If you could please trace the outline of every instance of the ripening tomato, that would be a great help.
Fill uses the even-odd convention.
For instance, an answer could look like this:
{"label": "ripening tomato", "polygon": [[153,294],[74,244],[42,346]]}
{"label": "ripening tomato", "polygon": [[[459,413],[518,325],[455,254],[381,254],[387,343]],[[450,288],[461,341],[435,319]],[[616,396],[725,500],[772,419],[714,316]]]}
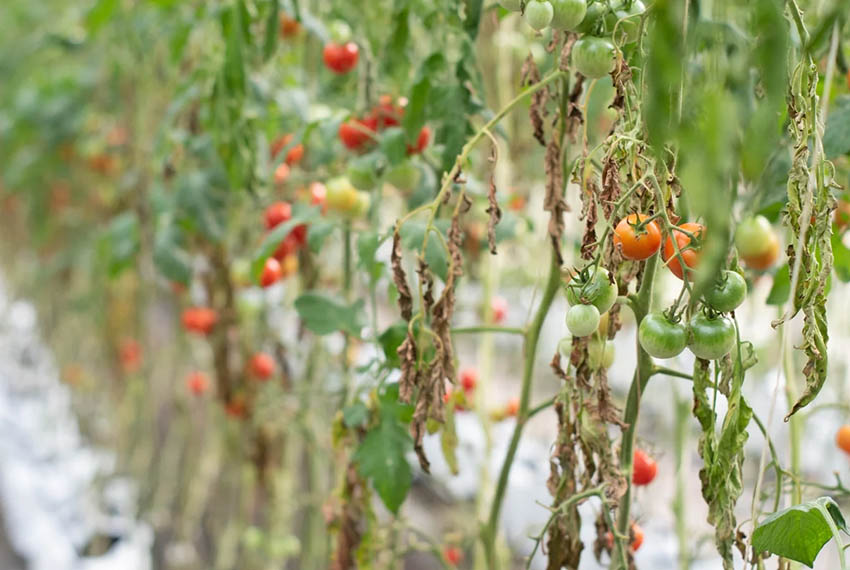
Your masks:
{"label": "ripening tomato", "polygon": [[195,395],[201,395],[208,390],[210,383],[207,375],[200,371],[193,371],[188,374],[186,378],[186,384],[188,389]]}
{"label": "ripening tomato", "polygon": [[457,566],[463,559],[463,552],[459,547],[455,546],[447,546],[444,550],[444,556],[447,562],[452,566]]}
{"label": "ripening tomato", "polygon": [[189,332],[193,332],[201,334],[209,334],[214,327],[218,319],[217,313],[214,309],[206,307],[191,307],[184,310],[182,314],[182,321],[185,329]]}
{"label": "ripening tomato", "polygon": [[632,480],[635,485],[642,486],[647,485],[653,481],[656,476],[658,467],[657,462],[642,450],[636,449],[633,456],[633,469]]}
{"label": "ripening tomato", "polygon": [[375,128],[370,120],[365,120],[353,119],[341,124],[338,131],[338,136],[345,147],[352,150],[360,150],[373,142]]}
{"label": "ripening tomato", "polygon": [[[834,229],[836,233],[843,233],[850,224],[850,202],[839,198],[836,209],[834,212]],[[850,72],[848,72],[848,77],[850,77]]]}
{"label": "ripening tomato", "polygon": [[774,264],[779,255],[779,239],[770,222],[763,216],[757,216],[741,221],[736,230],[735,241],[736,247],[744,264],[752,269],[765,270]]}
{"label": "ripening tomato", "polygon": [[260,285],[265,288],[270,286],[280,280],[282,276],[282,268],[279,261],[273,257],[269,257],[266,261],[260,278]]}
{"label": "ripening tomato", "polygon": [[262,352],[258,352],[252,356],[249,365],[249,370],[252,376],[262,381],[268,380],[275,373],[276,365],[274,359],[266,353]]}
{"label": "ripening tomato", "polygon": [[[696,244],[691,244],[691,238],[678,229],[691,233],[696,238],[704,238],[705,229],[704,226],[698,223],[684,223],[673,229],[677,245],[681,256],[689,270],[688,280],[690,280],[690,272],[698,265],[701,245],[698,241]],[[662,257],[670,271],[675,275],[681,279],[683,278],[683,269],[672,240],[670,236],[668,236],[664,246]]]}
{"label": "ripening tomato", "polygon": [[296,273],[298,269],[299,264],[297,255],[291,254],[282,258],[280,262],[281,264],[281,270],[282,278],[285,278]]}
{"label": "ripening tomato", "polygon": [[703,295],[706,302],[713,310],[720,312],[729,312],[735,310],[745,299],[747,292],[747,284],[743,277],[739,274],[732,271],[724,270],[716,280],[713,285],[706,290]]}
{"label": "ripening tomato", "polygon": [[599,310],[593,305],[578,304],[573,306],[567,311],[566,320],[566,324],[568,329],[574,336],[581,337],[587,336],[596,331],[600,321],[600,317]]}
{"label": "ripening tomato", "polygon": [[551,26],[556,29],[565,30],[573,30],[581,23],[585,16],[587,9],[587,4],[585,0],[549,0],[553,8],[553,17],[551,22]]}
{"label": "ripening tomato", "polygon": [[506,300],[500,296],[494,296],[491,300],[491,304],[492,318],[494,323],[499,324],[505,320],[509,308]]}
{"label": "ripening tomato", "polygon": [[634,552],[638,550],[643,543],[644,539],[644,533],[641,527],[637,524],[633,523],[631,527],[632,540],[630,546],[631,550]]}
{"label": "ripening tomato", "polygon": [[468,367],[461,370],[459,374],[459,378],[461,386],[467,395],[471,394],[476,388],[478,380],[478,374],[476,369],[472,367]]}
{"label": "ripening tomato", "polygon": [[525,209],[527,201],[526,197],[520,194],[514,193],[509,199],[508,206],[512,211],[519,212]]}
{"label": "ripening tomato", "polygon": [[526,3],[524,14],[526,21],[533,30],[540,31],[546,28],[551,22],[554,15],[554,11],[552,5],[546,0],[531,0]]}
{"label": "ripening tomato", "polygon": [[292,210],[291,205],[287,202],[280,201],[272,204],[267,207],[264,213],[265,224],[267,229],[272,229],[280,224],[290,220],[292,216]]}
{"label": "ripening tomato", "polygon": [[519,398],[515,397],[511,397],[507,402],[505,408],[505,417],[516,417],[518,413],[520,403]]}
{"label": "ripening tomato", "polygon": [[597,79],[606,76],[614,69],[614,45],[606,39],[592,36],[585,36],[574,43],[571,54],[573,65],[578,72],[590,79]]}
{"label": "ripening tomato", "polygon": [[715,360],[721,358],[730,352],[735,345],[737,337],[734,324],[729,318],[724,316],[710,317],[701,313],[693,316],[689,324],[689,347],[692,353],[699,358],[706,360]]}
{"label": "ripening tomato", "polygon": [[581,279],[581,273],[571,277],[566,287],[566,294],[568,302],[572,305],[587,303],[594,305],[600,314],[606,313],[616,302],[618,295],[617,284],[611,281],[610,274],[606,268],[591,266],[587,271],[587,279]]}
{"label": "ripening tomato", "polygon": [[[635,523],[632,523],[630,529],[630,535],[631,541],[629,547],[632,552],[637,551],[641,546],[644,539],[644,534],[641,527]],[[614,546],[614,537],[612,532],[607,532],[606,539],[608,550],[613,550]]]}
{"label": "ripening tomato", "polygon": [[418,154],[424,151],[427,147],[430,141],[431,132],[429,127],[427,125],[422,127],[419,134],[415,145],[407,145],[407,154],[409,155]]}
{"label": "ripening tomato", "polygon": [[134,373],[139,370],[142,359],[142,351],[141,346],[134,338],[125,338],[120,342],[119,349],[119,356],[122,368],[125,373],[130,374]]}
{"label": "ripening tomato", "polygon": [[319,205],[323,213],[326,211],[327,207],[326,198],[327,200],[327,190],[324,184],[317,182],[312,182],[309,187],[310,195],[310,205]]}
{"label": "ripening tomato", "polygon": [[343,74],[347,73],[354,68],[358,61],[359,55],[359,48],[356,43],[352,42],[341,44],[331,42],[325,45],[323,52],[323,59],[327,68],[338,74]]}
{"label": "ripening tomato", "polygon": [[274,184],[277,186],[281,186],[288,180],[290,173],[290,167],[284,162],[277,166],[274,172]]}
{"label": "ripening tomato", "polygon": [[846,424],[840,427],[836,433],[836,439],[835,439],[837,447],[846,453],[850,455],[850,425]]}
{"label": "ripening tomato", "polygon": [[281,36],[285,38],[290,38],[295,36],[300,33],[301,25],[297,20],[284,13],[280,17],[279,27]]}
{"label": "ripening tomato", "polygon": [[644,214],[630,214],[619,222],[614,231],[614,243],[621,251],[624,258],[632,260],[644,260],[653,255],[661,247],[661,232],[655,221],[650,221],[638,229],[637,227],[649,217]]}
{"label": "ripening tomato", "polygon": [[687,331],[683,325],[672,321],[662,312],[655,312],[647,315],[642,319],[638,329],[638,337],[640,345],[647,353],[656,358],[673,358],[682,352],[686,346],[688,337]]}

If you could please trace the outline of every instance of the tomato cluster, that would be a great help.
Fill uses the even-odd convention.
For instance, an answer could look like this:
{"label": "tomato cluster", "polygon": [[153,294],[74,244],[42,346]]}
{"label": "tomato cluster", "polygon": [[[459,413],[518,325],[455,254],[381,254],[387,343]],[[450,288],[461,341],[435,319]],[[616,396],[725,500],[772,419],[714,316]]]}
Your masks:
{"label": "tomato cluster", "polygon": [[602,316],[617,302],[618,288],[613,278],[605,268],[591,266],[574,275],[567,275],[570,279],[565,285],[566,297],[571,306],[566,315],[566,322],[568,330],[575,336],[580,337],[588,336],[597,330]]}
{"label": "tomato cluster", "polygon": [[[400,126],[408,101],[403,97],[394,102],[391,96],[384,95],[379,98],[379,102],[365,117],[359,118],[355,117],[341,124],[338,131],[339,139],[346,148],[357,152],[364,151],[377,141],[377,134],[386,129]],[[408,155],[418,154],[424,151],[430,142],[431,136],[431,130],[426,124],[420,130],[416,140],[413,144],[408,144],[406,148]]]}

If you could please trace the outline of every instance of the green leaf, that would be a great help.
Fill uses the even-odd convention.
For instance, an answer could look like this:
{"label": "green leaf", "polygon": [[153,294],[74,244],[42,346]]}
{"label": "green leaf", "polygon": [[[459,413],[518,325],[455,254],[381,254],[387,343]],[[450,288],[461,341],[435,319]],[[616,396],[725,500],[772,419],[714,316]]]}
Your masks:
{"label": "green leaf", "polygon": [[843,95],[836,98],[830,110],[823,138],[823,147],[827,158],[831,159],[850,152],[850,95]]}
{"label": "green leaf", "polygon": [[376,252],[382,241],[379,235],[376,232],[369,231],[359,234],[357,241],[358,261],[358,266],[368,272],[372,281],[376,281],[381,275],[385,264],[381,262],[377,262],[375,259]]}
{"label": "green leaf", "polygon": [[[447,253],[438,236],[433,234],[429,236],[424,258],[432,271],[444,281],[447,279],[448,259]],[[407,249],[415,251],[421,250],[427,225],[421,222],[407,222],[401,228],[402,245]],[[448,222],[444,220],[439,220],[434,224],[445,237],[445,232],[448,228]]]}
{"label": "green leaf", "polygon": [[354,455],[361,476],[369,480],[387,508],[396,515],[410,488],[412,481],[412,472],[405,455],[412,449],[413,441],[406,427],[390,414],[381,409],[379,424],[367,433]]}
{"label": "green leaf", "polygon": [[389,166],[393,166],[404,161],[407,156],[407,140],[404,132],[401,128],[393,127],[385,130],[380,137],[379,141],[379,145],[386,158]]}
{"label": "green leaf", "polygon": [[850,282],[850,249],[843,244],[840,234],[834,233],[831,237],[832,248],[834,267],[835,272],[840,281],[845,282]]}
{"label": "green leaf", "polygon": [[294,304],[299,315],[308,329],[319,335],[324,335],[339,331],[344,331],[356,337],[360,337],[360,331],[363,326],[363,312],[364,300],[357,300],[352,305],[347,305],[337,299],[316,291],[308,291],[297,298]]}
{"label": "green leaf", "polygon": [[414,141],[426,120],[426,110],[429,103],[429,97],[431,89],[431,78],[445,70],[445,58],[441,52],[435,52],[424,61],[417,72],[417,78],[412,88],[407,107],[402,121],[402,125],[408,141]]}
{"label": "green leaf", "polygon": [[363,402],[358,401],[343,407],[343,420],[345,425],[350,428],[359,427],[364,425],[368,419],[369,410]]}
{"label": "green leaf", "polygon": [[191,256],[187,251],[180,246],[178,234],[175,227],[169,227],[158,233],[155,240],[153,258],[156,266],[163,276],[171,281],[188,285],[192,275]]}
{"label": "green leaf", "polygon": [[399,400],[400,385],[396,382],[385,385],[383,390],[379,396],[380,406],[383,413],[393,416],[400,422],[404,424],[409,424],[412,419],[414,409],[413,405],[404,403]]}
{"label": "green leaf", "polygon": [[766,300],[766,304],[770,305],[779,306],[783,305],[790,298],[790,270],[787,264],[779,269],[774,276],[773,285]]}
{"label": "green leaf", "polygon": [[322,247],[326,239],[333,231],[336,227],[336,224],[330,221],[324,220],[319,220],[311,224],[308,233],[308,248],[314,253],[318,253]]}
{"label": "green leaf", "polygon": [[246,89],[246,80],[243,51],[244,47],[243,28],[246,9],[242,0],[237,0],[230,10],[224,10],[221,15],[221,21],[222,29],[226,42],[223,72],[225,83],[230,93],[244,94]]}
{"label": "green leaf", "polygon": [[278,0],[268,0],[269,8],[269,12],[266,19],[265,35],[263,49],[263,56],[264,60],[268,60],[274,53],[276,48],[279,35],[279,4]]}
{"label": "green leaf", "polygon": [[107,265],[107,270],[110,277],[115,277],[132,265],[139,248],[139,235],[138,220],[134,212],[125,212],[112,219],[108,227],[101,237],[99,250]]}
{"label": "green leaf", "polygon": [[790,507],[769,516],[753,532],[753,549],[758,552],[766,551],[779,556],[802,563],[811,568],[819,552],[833,535],[830,524],[826,517],[830,517],[837,528],[846,532],[846,524],[837,504],[830,497],[822,497],[813,501]]}
{"label": "green leaf", "polygon": [[406,322],[400,322],[390,326],[382,332],[378,339],[384,353],[388,365],[395,368],[400,368],[401,364],[400,358],[397,352],[398,348],[403,342],[406,337],[408,325]]}
{"label": "green leaf", "polygon": [[118,0],[98,0],[94,6],[89,11],[86,15],[85,22],[86,27],[90,33],[95,33],[106,24],[111,19],[119,4]]}

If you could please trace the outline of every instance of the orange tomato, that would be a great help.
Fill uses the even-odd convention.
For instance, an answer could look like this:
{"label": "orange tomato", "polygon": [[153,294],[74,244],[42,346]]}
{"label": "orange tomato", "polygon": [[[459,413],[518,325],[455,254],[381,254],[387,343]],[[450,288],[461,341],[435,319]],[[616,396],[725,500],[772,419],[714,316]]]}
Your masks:
{"label": "orange tomato", "polygon": [[643,260],[648,258],[656,252],[661,247],[661,232],[655,221],[648,222],[639,231],[635,227],[649,217],[644,214],[630,214],[619,222],[614,231],[614,245],[620,249],[624,258],[632,260]]}
{"label": "orange tomato", "polygon": [[836,434],[836,439],[835,439],[837,447],[846,453],[850,455],[850,425],[844,423],[838,430]]}
{"label": "orange tomato", "polygon": [[779,239],[773,232],[770,236],[770,241],[768,249],[764,252],[760,254],[752,256],[741,256],[742,263],[749,268],[757,270],[765,270],[773,266],[779,257],[780,249]]}
{"label": "orange tomato", "polygon": [[[699,244],[691,245],[691,238],[683,232],[674,229],[673,232],[682,258],[688,268],[693,269],[697,266],[699,259]],[[670,236],[668,236],[663,249],[662,256],[669,270],[680,279],[683,279],[683,269]],[[697,237],[703,237],[706,228],[701,224],[697,223],[684,223],[677,227],[684,230]]]}
{"label": "orange tomato", "polygon": [[274,374],[276,366],[273,358],[265,352],[258,352],[252,356],[249,365],[250,373],[256,378],[263,381],[267,380]]}

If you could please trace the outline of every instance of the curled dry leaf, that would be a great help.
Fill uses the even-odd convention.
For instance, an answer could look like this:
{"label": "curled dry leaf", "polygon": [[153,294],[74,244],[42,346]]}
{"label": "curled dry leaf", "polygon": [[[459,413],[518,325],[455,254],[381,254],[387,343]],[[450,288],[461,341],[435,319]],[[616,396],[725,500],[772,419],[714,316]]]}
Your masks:
{"label": "curled dry leaf", "polygon": [[356,567],[356,551],[362,537],[361,520],[366,510],[367,495],[364,484],[358,473],[356,466],[353,462],[348,464],[346,472],[342,495],[343,503],[341,513],[334,520],[337,533],[336,547],[329,570],[349,570]]}
{"label": "curled dry leaf", "polygon": [[563,233],[565,228],[564,215],[569,209],[563,197],[564,193],[564,179],[561,147],[557,138],[553,136],[546,148],[545,161],[546,191],[543,208],[551,214],[548,226],[548,233],[559,264],[563,264],[563,257],[561,251],[561,244]]}
{"label": "curled dry leaf", "polygon": [[585,191],[581,194],[582,204],[582,211],[580,216],[585,222],[585,229],[582,240],[580,252],[581,258],[587,260],[591,260],[595,257],[597,243],[596,226],[598,219],[598,215],[597,206],[599,198],[599,188],[596,182],[593,178],[589,178],[585,185]]}
{"label": "curled dry leaf", "polygon": [[492,164],[488,191],[488,207],[486,211],[489,215],[488,226],[488,241],[490,254],[497,255],[495,230],[502,217],[502,213],[499,207],[496,196],[497,190],[495,182],[495,169],[497,158],[497,151],[495,143],[491,150],[489,160]]}
{"label": "curled dry leaf", "polygon": [[[544,116],[545,117],[547,113],[545,107],[549,97],[549,93],[548,88],[542,88],[532,94],[529,115],[533,130],[534,137],[542,146],[546,145]],[[530,52],[521,69],[522,85],[527,86],[538,83],[541,79],[540,72]]]}
{"label": "curled dry leaf", "polygon": [[398,225],[393,233],[393,242],[391,256],[391,264],[393,275],[393,281],[398,291],[399,295],[398,302],[402,317],[408,322],[412,317],[412,311],[413,305],[411,292],[407,282],[406,275],[402,266],[402,258],[401,239]]}

